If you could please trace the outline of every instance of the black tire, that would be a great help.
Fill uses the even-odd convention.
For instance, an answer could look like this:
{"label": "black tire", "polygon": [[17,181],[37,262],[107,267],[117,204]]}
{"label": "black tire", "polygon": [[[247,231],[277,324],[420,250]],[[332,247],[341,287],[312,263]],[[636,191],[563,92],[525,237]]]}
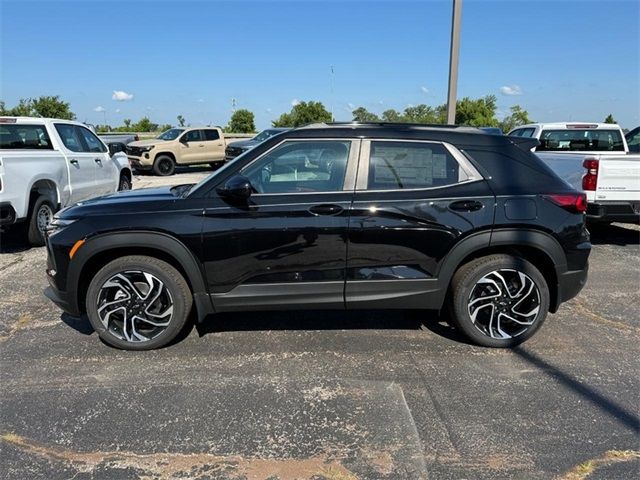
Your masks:
{"label": "black tire", "polygon": [[123,173],[121,173],[118,187],[118,191],[127,191],[132,189],[132,184],[131,179],[127,174]]}
{"label": "black tire", "polygon": [[163,176],[169,176],[174,174],[176,165],[174,159],[167,155],[159,155],[155,160],[153,166],[153,171],[156,175]]}
{"label": "black tire", "polygon": [[[473,342],[482,346],[503,348],[516,346],[531,337],[541,326],[545,319],[549,309],[550,297],[548,286],[544,277],[534,265],[522,258],[504,254],[497,254],[476,259],[462,266],[455,274],[452,281],[452,325]],[[516,320],[532,323],[528,325],[511,321],[509,315]],[[529,294],[529,286],[533,285]],[[474,322],[472,314],[476,317]]]}
{"label": "black tire", "polygon": [[224,165],[225,162],[223,161],[220,161],[216,162],[210,162],[209,164],[210,168],[214,169],[214,170],[219,168]]}
{"label": "black tire", "polygon": [[42,223],[43,215],[48,216],[48,223],[52,220],[55,212],[55,208],[48,198],[40,195],[34,202],[30,212],[27,224],[27,240],[31,246],[43,246],[45,243],[45,228]]}
{"label": "black tire", "polygon": [[[148,350],[163,347],[176,338],[185,326],[192,304],[192,294],[183,276],[172,265],[153,257],[135,255],[117,258],[100,269],[90,282],[85,301],[87,314],[94,329],[103,341],[112,346],[127,350]],[[145,284],[138,286],[135,281],[135,275],[151,274],[153,285],[162,285],[166,290],[160,289],[155,301],[140,306],[130,305],[142,297],[130,294],[128,299],[118,294],[129,295],[130,289],[114,287],[115,283],[127,286],[126,282],[121,282],[115,275],[126,275],[130,285],[135,285],[136,291],[141,291]],[[137,320],[128,320],[128,324],[122,322],[123,310],[127,312],[127,319],[135,319],[139,314],[162,324],[158,319],[148,317],[150,307],[159,313],[153,317],[159,317],[171,307],[173,308],[166,325],[161,328],[150,325],[141,318]],[[135,335],[141,335],[149,338],[143,341]],[[164,304],[158,307],[153,304],[159,302]],[[105,306],[113,312],[109,316],[109,310],[104,310]],[[105,316],[107,324],[102,323]],[[147,290],[147,296],[152,292]]]}

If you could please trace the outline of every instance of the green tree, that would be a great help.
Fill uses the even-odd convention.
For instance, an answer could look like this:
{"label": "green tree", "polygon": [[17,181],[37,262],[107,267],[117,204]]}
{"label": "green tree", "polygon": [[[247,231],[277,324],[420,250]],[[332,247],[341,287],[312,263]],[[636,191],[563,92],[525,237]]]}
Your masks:
{"label": "green tree", "polygon": [[405,121],[404,118],[401,113],[394,109],[387,109],[389,110],[385,110],[382,114],[382,120],[385,122],[401,122]]}
{"label": "green tree", "polygon": [[123,120],[124,126],[127,130],[130,129],[131,125],[131,119],[125,119]]}
{"label": "green tree", "polygon": [[172,128],[172,125],[168,124],[163,124],[158,127],[157,131],[162,132],[166,131]]}
{"label": "green tree", "polygon": [[465,97],[457,102],[456,111],[455,123],[461,125],[466,125],[479,127],[482,126],[489,126],[494,127],[498,126],[498,121],[495,116],[497,104],[497,99],[495,95],[489,95],[475,100],[468,97]]}
{"label": "green tree", "polygon": [[613,114],[610,114],[605,118],[604,123],[611,124],[617,124],[617,122],[612,115]]}
{"label": "green tree", "polygon": [[437,111],[433,107],[423,104],[408,107],[404,110],[403,119],[404,122],[412,123],[431,124],[440,123],[438,117]]}
{"label": "green tree", "polygon": [[184,127],[185,125],[185,119],[182,115],[178,115],[177,118],[178,123],[180,127]]}
{"label": "green tree", "polygon": [[136,123],[132,124],[131,127],[132,131],[137,132],[154,132],[158,130],[158,124],[152,123],[150,119],[145,116]]}
{"label": "green tree", "polygon": [[321,102],[308,101],[310,102],[301,102],[295,105],[289,113],[284,113],[277,119],[271,122],[274,127],[297,127],[312,123],[325,122],[332,122],[332,115],[329,113]]}
{"label": "green tree", "polygon": [[18,105],[10,109],[6,109],[4,102],[2,102],[2,114],[10,116],[22,116],[41,117],[56,118],[72,120],[76,118],[75,114],[70,109],[70,104],[61,100],[59,96],[42,96],[36,99],[26,98],[20,99]]}
{"label": "green tree", "polygon": [[522,109],[519,105],[515,105],[510,108],[510,114],[505,117],[498,125],[501,130],[506,134],[515,128],[519,126],[528,124],[534,122],[529,118],[527,110]]}
{"label": "green tree", "polygon": [[358,107],[352,111],[353,121],[366,123],[367,122],[379,122],[380,118],[376,114],[369,112],[366,108],[362,107]]}
{"label": "green tree", "polygon": [[234,112],[231,117],[228,125],[225,131],[236,133],[251,133],[256,131],[255,125],[254,114],[250,111],[246,109],[239,109]]}

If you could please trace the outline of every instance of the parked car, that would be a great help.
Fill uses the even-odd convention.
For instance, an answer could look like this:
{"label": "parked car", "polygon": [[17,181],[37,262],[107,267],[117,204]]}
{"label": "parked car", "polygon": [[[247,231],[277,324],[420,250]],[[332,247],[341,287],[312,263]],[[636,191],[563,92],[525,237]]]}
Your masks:
{"label": "parked car", "polygon": [[479,127],[479,128],[487,133],[497,135],[503,135],[503,133],[501,129],[497,127]]}
{"label": "parked car", "polygon": [[23,223],[29,242],[33,245],[43,245],[45,230],[58,209],[93,197],[131,188],[131,171],[125,156],[111,156],[103,142],[83,124],[65,120],[24,117],[0,117],[0,226],[7,227]]}
{"label": "parked car", "polygon": [[140,350],[165,346],[182,330],[193,304],[199,321],[214,312],[280,309],[441,309],[451,304],[453,324],[476,344],[494,347],[511,347],[534,335],[549,312],[576,295],[586,282],[590,240],[584,222],[585,196],[568,186],[529,150],[534,142],[486,134],[476,128],[357,124],[310,125],[272,137],[197,184],[139,190],[85,202],[58,214],[48,236],[48,297],[73,316],[87,313],[92,325],[104,341],[120,348]]}
{"label": "parked car", "polygon": [[247,140],[231,142],[227,146],[225,152],[225,161],[229,161],[243,153],[253,148],[262,142],[275,135],[289,130],[289,128],[272,128],[264,130],[254,137]]}
{"label": "parked car", "polygon": [[207,164],[216,167],[224,163],[226,142],[221,127],[174,127],[160,134],[156,139],[136,141],[128,144],[126,150],[130,163],[136,170],[151,171],[157,175],[165,176],[174,174],[176,165]]}
{"label": "parked car", "polygon": [[625,136],[618,125],[602,123],[554,123],[525,125],[511,131],[508,135],[538,139],[540,144],[533,149],[540,158],[562,178],[575,188],[586,192],[588,204],[587,217],[592,222],[620,222],[639,223],[640,217],[640,155],[630,154]]}
{"label": "parked car", "polygon": [[122,143],[126,145],[130,143],[135,141],[139,141],[139,137],[137,134],[129,133],[102,133],[98,135],[105,144],[114,143]]}

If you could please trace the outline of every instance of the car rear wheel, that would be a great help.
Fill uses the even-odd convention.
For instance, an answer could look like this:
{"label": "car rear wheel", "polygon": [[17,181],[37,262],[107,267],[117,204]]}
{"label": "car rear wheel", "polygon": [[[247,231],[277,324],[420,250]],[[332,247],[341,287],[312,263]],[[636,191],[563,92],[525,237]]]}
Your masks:
{"label": "car rear wheel", "polygon": [[169,176],[174,174],[175,168],[175,163],[174,159],[167,155],[161,155],[156,158],[154,162],[153,169],[154,173],[160,176]]}
{"label": "car rear wheel", "polygon": [[491,255],[470,262],[459,269],[452,280],[452,322],[456,328],[476,344],[489,347],[513,347],[530,338],[540,327],[544,321],[549,310],[550,298],[548,286],[544,277],[537,268],[525,259],[509,255]]}
{"label": "car rear wheel", "polygon": [[53,206],[49,200],[43,196],[39,196],[35,201],[31,210],[31,214],[28,221],[27,230],[27,238],[30,245],[35,246],[43,246],[45,243],[45,237],[47,229],[53,219],[55,211]]}
{"label": "car rear wheel", "polygon": [[115,347],[130,350],[147,350],[165,346],[175,338],[184,327],[192,304],[192,294],[183,276],[171,265],[154,257],[142,256],[126,256],[111,261],[100,270],[91,281],[86,295],[86,310],[91,324],[105,342]]}

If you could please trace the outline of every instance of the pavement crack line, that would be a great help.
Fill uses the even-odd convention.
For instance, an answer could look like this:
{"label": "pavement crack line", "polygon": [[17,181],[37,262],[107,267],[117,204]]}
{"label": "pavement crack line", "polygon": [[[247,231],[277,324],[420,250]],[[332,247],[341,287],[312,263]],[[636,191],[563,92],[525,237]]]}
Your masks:
{"label": "pavement crack line", "polygon": [[0,267],[0,272],[2,272],[10,268],[11,267],[20,263],[24,260],[24,255],[20,254],[18,254],[16,259],[12,261],[6,265]]}
{"label": "pavement crack line", "polygon": [[33,320],[32,314],[26,313],[21,315],[18,319],[11,327],[7,333],[3,335],[0,335],[0,343],[3,343],[8,340],[16,333],[20,330],[24,328],[27,324]]}
{"label": "pavement crack line", "polygon": [[334,459],[320,456],[301,458],[274,459],[270,458],[245,458],[239,455],[217,455],[209,453],[175,453],[167,452],[143,454],[129,452],[124,450],[80,452],[55,446],[47,446],[13,433],[0,434],[0,441],[31,455],[39,457],[51,462],[62,463],[75,469],[77,473],[90,474],[99,468],[118,469],[135,469],[140,474],[160,480],[183,478],[185,474],[190,478],[210,478],[212,473],[224,475],[233,474],[249,480],[259,480],[267,478],[277,478],[281,480],[323,479],[328,480],[357,480],[358,476]]}
{"label": "pavement crack line", "polygon": [[632,461],[640,459],[640,451],[632,450],[609,450],[600,456],[586,461],[572,468],[565,473],[557,477],[556,480],[582,480],[586,479],[599,468],[611,465],[611,464]]}
{"label": "pavement crack line", "polygon": [[590,310],[585,304],[578,300],[575,300],[572,305],[579,315],[580,314],[590,317],[592,319],[600,323],[619,329],[636,333],[640,333],[640,328],[630,325],[624,323],[616,320],[612,320],[604,317]]}

